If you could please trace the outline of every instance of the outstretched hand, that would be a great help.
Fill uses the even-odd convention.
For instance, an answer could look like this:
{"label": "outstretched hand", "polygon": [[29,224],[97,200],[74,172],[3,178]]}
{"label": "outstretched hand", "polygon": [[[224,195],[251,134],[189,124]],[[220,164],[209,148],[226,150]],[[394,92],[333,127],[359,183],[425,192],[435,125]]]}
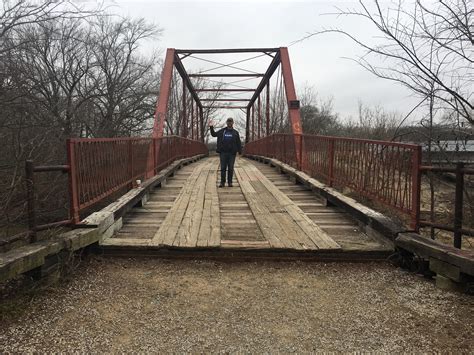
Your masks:
{"label": "outstretched hand", "polygon": [[212,119],[209,119],[208,123],[209,127],[213,127],[214,125],[214,123]]}

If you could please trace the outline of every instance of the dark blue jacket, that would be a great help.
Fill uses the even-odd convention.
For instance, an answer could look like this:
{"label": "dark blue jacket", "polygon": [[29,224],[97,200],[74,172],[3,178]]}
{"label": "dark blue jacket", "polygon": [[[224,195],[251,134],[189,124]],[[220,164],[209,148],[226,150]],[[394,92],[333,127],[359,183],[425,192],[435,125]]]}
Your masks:
{"label": "dark blue jacket", "polygon": [[216,132],[212,125],[210,128],[210,132],[213,137],[217,137],[217,150],[216,148],[217,153],[231,153],[235,155],[238,151],[240,154],[242,150],[242,146],[239,133],[233,128],[230,129],[226,127],[221,129]]}

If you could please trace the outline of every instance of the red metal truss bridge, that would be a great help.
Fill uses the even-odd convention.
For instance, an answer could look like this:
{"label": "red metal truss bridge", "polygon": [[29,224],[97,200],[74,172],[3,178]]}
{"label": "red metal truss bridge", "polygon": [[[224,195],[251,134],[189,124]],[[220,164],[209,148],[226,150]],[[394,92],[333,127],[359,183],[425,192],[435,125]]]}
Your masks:
{"label": "red metal truss bridge", "polygon": [[[151,137],[103,138],[73,138],[68,141],[68,164],[51,169],[67,171],[69,175],[70,215],[68,219],[53,225],[68,223],[79,227],[87,223],[88,216],[116,198],[121,197],[100,211],[113,211],[118,226],[102,245],[112,248],[155,248],[245,250],[289,250],[295,252],[307,251],[328,253],[352,251],[358,255],[392,251],[384,242],[370,235],[363,225],[379,226],[380,233],[397,233],[403,230],[416,232],[422,227],[442,228],[454,232],[454,247],[460,248],[463,235],[474,236],[474,231],[463,227],[462,218],[463,176],[474,172],[460,165],[450,170],[457,175],[456,221],[451,227],[420,219],[420,189],[422,172],[439,169],[421,166],[421,147],[414,144],[303,134],[300,113],[300,103],[297,98],[287,47],[274,48],[216,49],[167,49],[162,74]],[[208,156],[206,141],[209,118],[215,118],[218,112],[226,115],[230,109],[245,129],[244,158],[237,159],[234,188],[217,189],[218,162],[216,157]],[[382,217],[343,195],[341,190],[372,201],[406,223],[400,230],[390,232]],[[35,221],[34,202],[30,199],[30,228],[33,234],[52,225],[38,226]],[[34,188],[32,174],[49,168],[30,166],[30,197]]]}

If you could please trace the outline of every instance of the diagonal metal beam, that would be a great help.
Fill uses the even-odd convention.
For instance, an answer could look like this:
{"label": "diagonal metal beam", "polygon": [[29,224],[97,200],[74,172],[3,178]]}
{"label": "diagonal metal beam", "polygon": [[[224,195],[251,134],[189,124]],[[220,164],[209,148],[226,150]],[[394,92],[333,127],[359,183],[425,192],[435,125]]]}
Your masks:
{"label": "diagonal metal beam", "polygon": [[198,106],[198,107],[202,107],[202,104],[199,98],[187,72],[178,55],[175,50],[174,61],[174,65],[180,75],[185,83],[192,96],[196,102]]}
{"label": "diagonal metal beam", "polygon": [[270,78],[278,67],[279,63],[280,65],[280,60],[281,56],[280,52],[277,52],[277,53],[272,61],[269,66],[266,72],[257,88],[248,105],[248,107],[251,107],[254,103],[268,82]]}

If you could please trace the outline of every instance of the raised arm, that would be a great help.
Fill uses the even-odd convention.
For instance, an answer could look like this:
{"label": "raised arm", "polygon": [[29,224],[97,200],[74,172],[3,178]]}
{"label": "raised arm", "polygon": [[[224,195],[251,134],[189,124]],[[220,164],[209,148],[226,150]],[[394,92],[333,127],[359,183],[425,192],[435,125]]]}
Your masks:
{"label": "raised arm", "polygon": [[214,129],[213,125],[210,125],[210,132],[211,136],[216,137],[217,137],[217,134]]}

